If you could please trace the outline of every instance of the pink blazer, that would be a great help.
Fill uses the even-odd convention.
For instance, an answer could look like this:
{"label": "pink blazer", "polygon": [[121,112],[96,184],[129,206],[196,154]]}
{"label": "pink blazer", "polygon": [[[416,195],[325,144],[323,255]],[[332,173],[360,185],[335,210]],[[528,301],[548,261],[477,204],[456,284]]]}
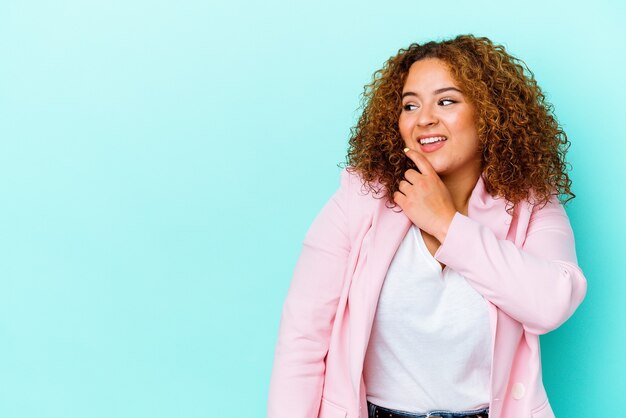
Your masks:
{"label": "pink blazer", "polygon": [[[366,393],[363,377],[363,364],[380,291],[390,262],[412,223],[398,207],[393,210],[386,207],[384,199],[363,193],[359,176],[343,169],[340,187],[322,209],[306,234],[282,313],[268,400],[268,418],[367,418]],[[513,216],[507,214],[504,199],[494,199],[486,190],[481,177],[471,194],[467,216],[456,213],[445,240],[435,254],[435,258],[461,274],[484,297],[489,309],[492,339],[492,360],[490,418],[554,418],[542,381],[539,340],[538,336],[557,328],[573,314],[586,294],[586,279],[577,264],[572,228],[562,206],[556,199],[540,209],[527,203],[519,204]]]}

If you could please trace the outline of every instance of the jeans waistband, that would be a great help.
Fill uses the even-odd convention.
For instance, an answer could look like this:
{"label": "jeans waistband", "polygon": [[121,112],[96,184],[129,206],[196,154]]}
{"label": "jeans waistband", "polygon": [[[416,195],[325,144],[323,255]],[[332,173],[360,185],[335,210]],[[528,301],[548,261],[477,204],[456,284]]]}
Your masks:
{"label": "jeans waistband", "polygon": [[368,408],[368,412],[369,418],[488,418],[489,409],[487,408],[476,410],[455,412],[439,410],[432,411],[426,414],[418,414],[386,408],[373,404],[369,401],[367,402]]}

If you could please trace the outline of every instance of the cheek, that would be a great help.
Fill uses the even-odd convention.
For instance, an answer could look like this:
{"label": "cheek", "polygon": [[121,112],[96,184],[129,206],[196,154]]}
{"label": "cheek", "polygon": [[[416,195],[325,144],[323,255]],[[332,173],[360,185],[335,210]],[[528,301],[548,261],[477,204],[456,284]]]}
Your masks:
{"label": "cheek", "polygon": [[458,125],[462,127],[465,131],[474,134],[476,134],[476,128],[474,119],[473,112],[467,112],[458,117]]}
{"label": "cheek", "polygon": [[407,117],[402,114],[399,118],[398,125],[400,133],[403,139],[407,139],[411,137],[411,126],[412,126],[410,121]]}
{"label": "cheek", "polygon": [[456,115],[454,118],[449,120],[449,126],[453,126],[456,134],[462,136],[467,141],[474,142],[477,138],[477,132],[474,121],[471,115]]}

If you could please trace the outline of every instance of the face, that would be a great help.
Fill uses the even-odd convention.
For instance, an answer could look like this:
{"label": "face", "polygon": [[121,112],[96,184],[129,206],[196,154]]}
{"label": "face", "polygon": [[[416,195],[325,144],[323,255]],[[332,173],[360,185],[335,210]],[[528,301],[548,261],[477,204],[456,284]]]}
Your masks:
{"label": "face", "polygon": [[442,179],[463,178],[479,178],[481,167],[478,136],[474,121],[474,108],[466,99],[458,84],[451,75],[445,62],[435,58],[427,58],[416,62],[411,66],[402,93],[402,109],[399,119],[399,130],[406,146],[421,153],[425,156]]}

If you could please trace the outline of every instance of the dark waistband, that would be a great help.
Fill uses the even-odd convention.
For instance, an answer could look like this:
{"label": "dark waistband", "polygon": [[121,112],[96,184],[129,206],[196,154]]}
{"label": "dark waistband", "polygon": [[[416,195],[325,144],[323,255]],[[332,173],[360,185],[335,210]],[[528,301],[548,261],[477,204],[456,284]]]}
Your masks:
{"label": "dark waistband", "polygon": [[458,413],[447,411],[432,411],[427,414],[417,414],[386,408],[373,404],[368,401],[369,418],[488,418],[488,408],[472,411],[456,412]]}

